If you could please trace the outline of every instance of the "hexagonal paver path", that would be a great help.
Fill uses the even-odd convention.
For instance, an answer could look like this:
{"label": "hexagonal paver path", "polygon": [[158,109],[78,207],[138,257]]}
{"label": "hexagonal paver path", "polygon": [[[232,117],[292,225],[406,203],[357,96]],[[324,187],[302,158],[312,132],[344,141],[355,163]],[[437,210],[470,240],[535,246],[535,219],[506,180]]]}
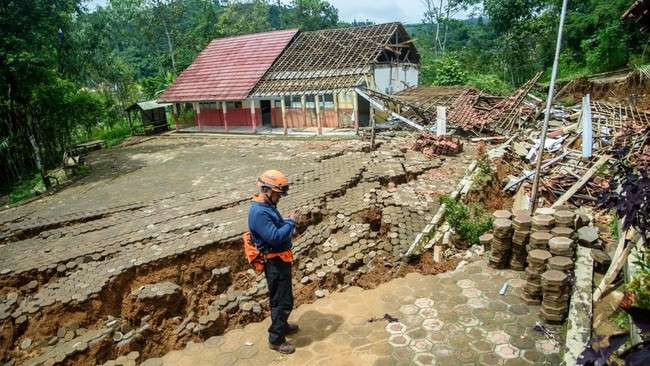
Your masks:
{"label": "hexagonal paver path", "polygon": [[[212,338],[201,344],[189,344],[186,349],[169,353],[160,359],[148,360],[145,365],[327,365],[510,365],[551,365],[559,363],[562,339],[550,339],[533,329],[538,317],[539,307],[525,305],[520,298],[523,272],[490,269],[484,261],[478,261],[456,271],[434,276],[428,276],[412,273],[403,278],[395,279],[372,290],[365,290],[353,287],[294,310],[292,320],[300,325],[301,331],[291,338],[298,350],[292,355],[281,355],[268,349],[266,339],[269,319]],[[384,320],[369,322],[370,318],[381,318],[386,313],[398,318],[400,322],[388,323]],[[498,291],[507,280],[510,285],[505,295],[499,295]]]}

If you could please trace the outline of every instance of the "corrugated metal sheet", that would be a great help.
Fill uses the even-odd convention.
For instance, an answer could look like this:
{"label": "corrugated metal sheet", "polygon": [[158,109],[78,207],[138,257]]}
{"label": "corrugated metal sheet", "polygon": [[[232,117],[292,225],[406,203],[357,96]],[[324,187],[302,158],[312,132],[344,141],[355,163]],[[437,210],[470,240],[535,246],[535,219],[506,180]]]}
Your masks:
{"label": "corrugated metal sheet", "polygon": [[219,101],[238,100],[245,99],[256,84],[282,52],[299,30],[291,29],[225,38],[215,39],[199,54],[193,62],[158,99],[159,102],[182,102],[215,100]]}

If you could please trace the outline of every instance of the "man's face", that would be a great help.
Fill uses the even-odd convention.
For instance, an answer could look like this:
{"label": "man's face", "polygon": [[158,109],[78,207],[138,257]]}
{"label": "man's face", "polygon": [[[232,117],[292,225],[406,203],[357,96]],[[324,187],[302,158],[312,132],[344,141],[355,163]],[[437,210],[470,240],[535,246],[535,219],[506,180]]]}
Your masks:
{"label": "man's face", "polygon": [[281,193],[275,192],[276,191],[271,191],[271,195],[270,196],[272,201],[274,205],[277,205],[279,202],[282,196]]}

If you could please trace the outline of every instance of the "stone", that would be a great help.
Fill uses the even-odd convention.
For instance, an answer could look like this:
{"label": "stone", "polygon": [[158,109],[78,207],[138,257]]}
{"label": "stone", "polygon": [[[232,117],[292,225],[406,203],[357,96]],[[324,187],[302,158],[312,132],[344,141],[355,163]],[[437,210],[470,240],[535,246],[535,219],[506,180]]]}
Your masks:
{"label": "stone", "polygon": [[32,339],[30,338],[25,338],[20,344],[20,346],[21,350],[25,350],[29,348],[32,344]]}
{"label": "stone", "polygon": [[599,235],[599,231],[598,227],[594,226],[585,226],[578,229],[577,234],[579,244],[585,246],[589,248],[593,248],[598,243]]}
{"label": "stone", "polygon": [[591,249],[591,256],[594,261],[594,271],[598,273],[605,274],[611,263],[611,259],[609,255],[602,250],[598,249]]}

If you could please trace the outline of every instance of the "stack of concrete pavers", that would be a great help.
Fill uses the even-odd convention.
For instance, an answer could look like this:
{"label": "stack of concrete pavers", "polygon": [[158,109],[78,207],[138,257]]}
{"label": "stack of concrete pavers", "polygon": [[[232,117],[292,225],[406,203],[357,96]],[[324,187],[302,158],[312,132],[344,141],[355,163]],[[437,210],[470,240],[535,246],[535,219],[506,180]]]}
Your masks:
{"label": "stack of concrete pavers", "polygon": [[565,237],[552,237],[548,242],[549,250],[553,256],[562,256],[572,258],[574,257],[574,242],[572,239]]}
{"label": "stack of concrete pavers", "polygon": [[512,257],[510,263],[510,267],[515,270],[524,270],[526,265],[527,247],[529,241],[531,225],[532,220],[529,214],[525,213],[518,213],[513,220],[513,224],[514,230],[512,240]]}
{"label": "stack of concrete pavers", "polygon": [[532,231],[543,231],[550,232],[554,226],[555,222],[554,217],[550,215],[543,215],[536,213],[532,219]]}
{"label": "stack of concrete pavers", "polygon": [[570,289],[569,278],[564,272],[557,270],[548,270],[542,274],[541,279],[543,294],[542,307],[540,311],[540,316],[548,323],[558,323],[563,321],[568,311],[568,304]]}
{"label": "stack of concrete pavers", "polygon": [[549,241],[552,237],[550,233],[545,231],[533,231],[530,236],[529,243],[527,248],[529,252],[535,249],[547,250]]}
{"label": "stack of concrete pavers", "polygon": [[574,262],[572,258],[563,256],[554,256],[548,260],[547,265],[547,270],[556,270],[564,272],[568,275],[572,275],[574,267]]}
{"label": "stack of concrete pavers", "polygon": [[535,249],[529,252],[527,258],[528,266],[525,271],[527,280],[524,290],[523,299],[530,305],[540,305],[542,298],[542,289],[541,276],[546,270],[547,261],[552,257],[551,253],[545,250]]}
{"label": "stack of concrete pavers", "polygon": [[493,240],[494,237],[493,234],[489,233],[485,233],[479,237],[480,244],[483,245],[484,249],[487,251],[491,249],[491,244]]}
{"label": "stack of concrete pavers", "polygon": [[513,224],[511,220],[503,218],[498,218],[494,220],[493,226],[494,226],[493,238],[491,246],[491,252],[489,262],[490,266],[501,269],[507,267],[511,256],[512,244]]}

